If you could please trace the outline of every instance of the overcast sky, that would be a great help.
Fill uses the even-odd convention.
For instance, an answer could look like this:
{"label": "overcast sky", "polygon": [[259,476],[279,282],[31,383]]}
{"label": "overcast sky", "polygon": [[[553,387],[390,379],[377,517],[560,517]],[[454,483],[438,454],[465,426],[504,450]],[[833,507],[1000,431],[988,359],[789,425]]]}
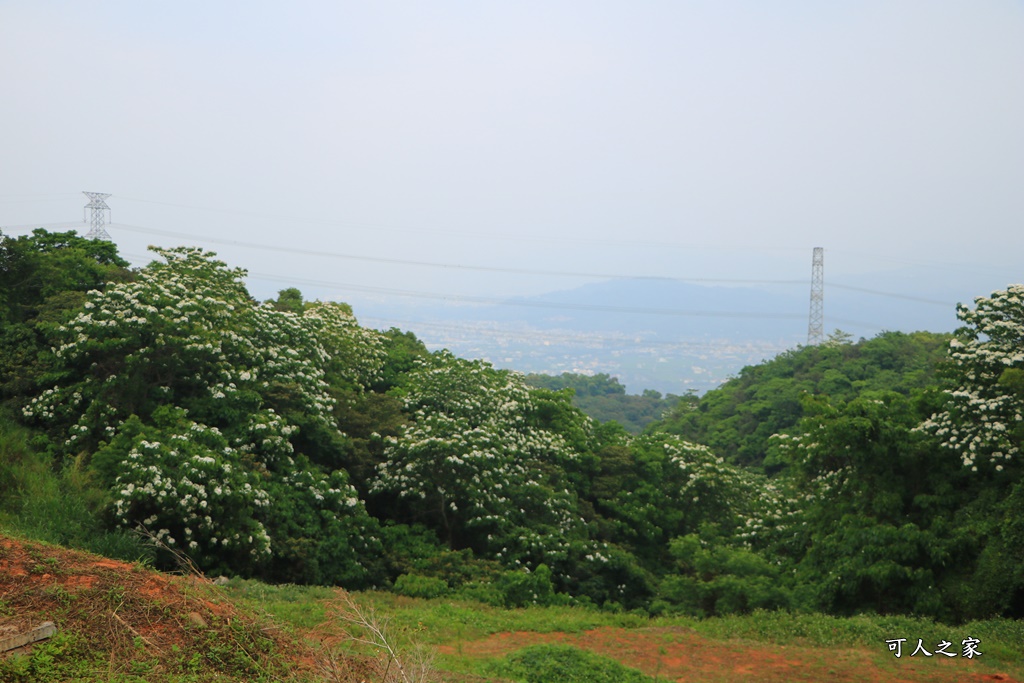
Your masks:
{"label": "overcast sky", "polygon": [[[965,274],[983,291],[1024,277],[1024,1],[825,1],[480,2],[65,2],[5,0],[0,5],[0,222],[10,233],[82,220],[83,190],[110,192],[113,238],[133,261],[143,261],[146,243],[204,245],[255,274],[250,288],[263,297],[293,281],[303,289],[358,300],[357,287],[491,296],[533,293],[579,285],[586,278],[433,267],[371,260],[380,258],[489,268],[725,279],[809,279],[811,248],[826,247],[826,275],[837,280],[888,268],[913,273],[919,289],[940,288],[952,273]],[[305,250],[297,253],[221,241]]]}

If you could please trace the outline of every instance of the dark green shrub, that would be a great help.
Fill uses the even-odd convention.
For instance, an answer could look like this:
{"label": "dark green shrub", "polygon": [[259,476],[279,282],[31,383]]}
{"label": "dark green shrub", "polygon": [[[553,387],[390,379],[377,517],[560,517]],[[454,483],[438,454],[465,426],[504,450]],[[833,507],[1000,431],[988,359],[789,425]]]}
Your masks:
{"label": "dark green shrub", "polygon": [[756,609],[777,609],[790,607],[792,602],[790,591],[780,583],[779,569],[751,550],[721,546],[705,546],[697,535],[692,534],[672,540],[670,550],[682,572],[665,577],[659,587],[658,611],[678,612],[700,616],[708,616],[750,612]]}
{"label": "dark green shrub", "polygon": [[634,669],[628,668],[609,658],[567,645],[538,645],[525,648],[508,656],[505,661],[494,665],[495,674],[524,683],[653,683],[654,679]]}
{"label": "dark green shrub", "polygon": [[449,589],[447,582],[442,579],[435,577],[422,576],[413,574],[403,574],[396,579],[393,590],[398,594],[413,597],[429,599],[440,597],[448,593]]}
{"label": "dark green shrub", "polygon": [[554,604],[563,604],[569,600],[568,596],[555,593],[550,569],[545,564],[540,564],[532,573],[527,570],[520,572],[506,572],[501,575],[496,583],[503,599],[504,606],[511,608],[532,605],[548,606]]}

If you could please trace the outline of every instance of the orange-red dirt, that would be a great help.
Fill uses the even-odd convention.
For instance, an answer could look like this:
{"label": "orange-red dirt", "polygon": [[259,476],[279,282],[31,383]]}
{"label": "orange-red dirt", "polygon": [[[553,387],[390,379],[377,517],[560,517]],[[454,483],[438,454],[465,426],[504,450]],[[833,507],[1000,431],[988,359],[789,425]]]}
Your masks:
{"label": "orange-red dirt", "polygon": [[495,634],[477,641],[441,646],[441,653],[466,657],[497,658],[528,646],[544,643],[567,644],[604,655],[661,680],[682,682],[733,681],[795,682],[803,681],[938,683],[997,681],[1020,683],[1006,674],[991,673],[982,660],[917,661],[906,657],[890,662],[881,654],[864,649],[848,648],[829,650],[816,647],[786,646],[770,646],[760,643],[709,640],[686,628],[654,628],[632,629],[603,627],[579,633],[510,632]]}
{"label": "orange-red dirt", "polygon": [[155,678],[189,670],[187,659],[197,653],[203,656],[213,648],[242,652],[245,658],[226,663],[204,659],[199,665],[202,671],[216,669],[227,678],[248,670],[260,670],[286,662],[295,670],[309,670],[310,649],[282,636],[278,630],[235,608],[212,584],[200,576],[175,576],[158,573],[148,568],[46,544],[0,536],[0,633],[21,633],[47,620],[55,623],[58,634],[72,634],[83,646],[83,651],[101,655],[115,674],[145,661]]}
{"label": "orange-red dirt", "polygon": [[[202,651],[211,642],[249,648],[254,640],[237,641],[241,632],[245,638],[268,638],[277,642],[272,659],[290,662],[292,671],[338,676],[335,680],[360,680],[370,668],[370,663],[341,656],[325,661],[323,654],[240,612],[203,578],[170,576],[143,567],[49,545],[0,537],[0,633],[25,631],[44,621],[55,621],[59,632],[75,633],[113,663],[112,674],[125,669],[134,658],[169,659],[173,653]],[[755,642],[710,640],[684,628],[627,629],[604,627],[580,633],[501,632],[479,640],[441,645],[439,653],[485,659],[500,657],[532,644],[564,643],[599,653],[665,681],[760,681],[771,683],[808,681],[938,683],[995,681],[1021,683],[1017,678],[992,670],[983,657],[975,660],[894,659],[886,652],[857,648],[830,649],[798,646],[771,646]],[[481,680],[474,676],[455,676],[447,680]],[[323,640],[327,633],[309,634]]]}
{"label": "orange-red dirt", "polygon": [[[230,604],[203,590],[205,581],[197,577],[170,577],[139,566],[48,545],[19,542],[13,539],[0,537],[0,596],[9,615],[0,617],[0,624],[18,627],[30,627],[41,621],[55,621],[59,627],[85,626],[96,618],[117,623],[132,636],[142,636],[160,651],[184,642],[185,631],[179,614],[183,608],[231,620],[233,610]],[[69,610],[65,608],[81,603],[82,610]]]}

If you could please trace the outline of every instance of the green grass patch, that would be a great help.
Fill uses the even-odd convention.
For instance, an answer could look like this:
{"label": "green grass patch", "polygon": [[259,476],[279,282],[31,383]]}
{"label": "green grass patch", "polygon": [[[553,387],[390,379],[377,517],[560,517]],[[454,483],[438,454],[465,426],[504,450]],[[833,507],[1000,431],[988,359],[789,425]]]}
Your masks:
{"label": "green grass patch", "polygon": [[534,606],[511,609],[496,607],[472,601],[439,599],[431,600],[412,598],[381,592],[363,592],[354,596],[360,603],[372,606],[380,612],[388,614],[397,625],[406,627],[419,626],[428,643],[442,643],[454,640],[473,639],[504,631],[531,631],[543,633],[561,632],[574,633],[604,626],[634,628],[650,625],[650,619],[639,614],[606,612],[597,609],[578,606]]}
{"label": "green grass patch", "polygon": [[[387,615],[396,630],[418,632],[421,643],[438,644],[459,640],[469,640],[504,631],[579,632],[602,626],[614,626],[630,628],[650,625],[650,619],[639,614],[606,612],[592,608],[573,606],[532,607],[507,609],[467,600],[413,598],[380,591],[369,591],[351,594],[358,603]],[[249,606],[258,608],[276,618],[297,628],[309,629],[321,624],[328,616],[323,604],[335,596],[334,588],[288,585],[272,586],[255,581],[234,579],[224,587],[228,596]]]}
{"label": "green grass patch", "polygon": [[73,462],[59,462],[44,453],[36,451],[30,444],[30,432],[0,416],[0,530],[19,536],[89,551],[108,557],[130,561],[142,560],[150,563],[154,552],[137,535],[121,530],[107,531],[101,518],[106,502],[106,492],[101,489]]}
{"label": "green grass patch", "polygon": [[290,584],[273,585],[254,580],[246,580],[235,578],[223,587],[227,596],[242,605],[267,614],[277,621],[298,629],[312,629],[323,623],[326,619],[325,603],[335,595],[335,589],[321,586],[301,586]]}
{"label": "green grass patch", "polygon": [[88,680],[102,665],[102,660],[83,639],[71,634],[58,633],[52,638],[34,646],[29,654],[16,654],[10,657],[0,659],[0,680],[12,683],[56,683],[72,680]]}
{"label": "green grass patch", "polygon": [[612,659],[570,646],[562,645],[538,645],[524,648],[489,667],[490,673],[522,683],[654,683],[655,679],[636,670],[624,666]]}
{"label": "green grass patch", "polygon": [[[515,631],[579,633],[601,627],[637,628],[650,627],[685,628],[713,640],[741,640],[771,644],[828,648],[861,647],[887,653],[885,641],[905,637],[912,650],[920,637],[931,652],[940,640],[954,643],[950,650],[960,652],[964,638],[979,638],[985,661],[1024,665],[1024,653],[1019,646],[1024,640],[1024,622],[998,618],[952,626],[917,617],[868,615],[838,617],[817,613],[795,613],[763,610],[744,615],[704,618],[680,616],[651,618],[637,613],[617,613],[584,606],[537,606],[515,609],[505,609],[469,600],[445,598],[428,599],[407,597],[387,592],[369,591],[351,594],[358,603],[387,616],[395,632],[428,646],[473,641],[495,633]],[[270,586],[254,581],[233,580],[226,588],[229,596],[260,609],[295,628],[308,629],[323,623],[328,616],[323,604],[335,595],[332,589],[320,587]]]}

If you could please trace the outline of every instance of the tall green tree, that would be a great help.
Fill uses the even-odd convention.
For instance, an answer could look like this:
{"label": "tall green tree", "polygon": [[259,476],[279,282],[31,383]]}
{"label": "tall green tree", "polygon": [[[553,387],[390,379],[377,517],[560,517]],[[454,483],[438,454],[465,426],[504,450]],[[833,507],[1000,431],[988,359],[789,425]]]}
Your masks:
{"label": "tall green tree", "polygon": [[923,332],[911,333],[885,332],[872,339],[847,344],[841,335],[825,345],[805,347],[783,353],[764,363],[743,368],[738,375],[717,389],[708,392],[695,404],[680,402],[666,419],[648,428],[653,431],[677,434],[688,440],[705,444],[730,462],[775,470],[783,463],[765,462],[771,436],[794,427],[805,415],[802,398],[805,394],[826,396],[835,404],[851,401],[865,391],[893,391],[903,394],[938,383],[938,368],[945,360],[945,350],[950,336]]}
{"label": "tall green tree", "polygon": [[37,389],[36,383],[47,368],[51,353],[44,331],[45,326],[63,321],[84,303],[88,290],[103,290],[108,282],[124,282],[132,277],[127,262],[118,256],[116,247],[112,242],[85,239],[74,232],[52,233],[37,228],[32,234],[15,238],[0,233],[0,401],[20,403]]}
{"label": "tall green tree", "polygon": [[31,235],[14,238],[0,233],[0,321],[11,323],[25,322],[35,318],[44,310],[46,302],[56,296],[74,292],[79,294],[83,301],[85,292],[102,287],[109,281],[119,281],[127,278],[128,263],[118,255],[116,245],[109,241],[85,239],[74,232],[51,233],[42,229],[35,229]]}
{"label": "tall green tree", "polygon": [[966,566],[962,582],[951,590],[952,599],[964,615],[975,616],[998,613],[1016,617],[1024,616],[1024,494],[1024,465],[1021,461],[1024,432],[1024,285],[1017,284],[975,299],[974,306],[959,305],[957,314],[963,325],[949,345],[949,375],[952,385],[943,392],[943,402],[921,426],[922,430],[936,438],[944,452],[958,460],[971,483],[972,499],[958,512],[958,522],[976,548],[975,560]]}
{"label": "tall green tree", "polygon": [[966,482],[955,460],[938,449],[935,440],[916,429],[934,398],[924,394],[909,397],[893,392],[872,392],[837,407],[824,397],[806,399],[808,414],[790,435],[777,435],[774,440],[782,458],[788,460],[804,500],[803,523],[798,530],[803,555],[795,557],[796,578],[812,597],[812,606],[829,612],[850,613],[866,610],[888,613],[912,613],[948,618],[954,613],[943,594],[942,583],[952,575],[950,569],[969,561],[970,547],[949,521],[965,502],[962,493]]}
{"label": "tall green tree", "polygon": [[312,446],[331,439],[309,439],[310,431],[342,439],[332,413],[335,403],[326,380],[329,371],[353,383],[381,364],[373,335],[358,332],[343,307],[327,304],[309,306],[301,315],[254,302],[241,282],[245,271],[230,268],[202,249],[180,248],[155,251],[161,258],[140,271],[136,280],[89,292],[80,314],[48,330],[54,353],[52,385],[25,405],[24,417],[52,431],[56,452],[84,456],[109,488],[114,519],[123,526],[154,525],[167,543],[176,543],[203,565],[230,560],[229,569],[278,577],[283,566],[301,573],[303,580],[360,582],[371,578],[360,561],[375,554],[375,524],[343,471],[318,464],[323,455]]}

